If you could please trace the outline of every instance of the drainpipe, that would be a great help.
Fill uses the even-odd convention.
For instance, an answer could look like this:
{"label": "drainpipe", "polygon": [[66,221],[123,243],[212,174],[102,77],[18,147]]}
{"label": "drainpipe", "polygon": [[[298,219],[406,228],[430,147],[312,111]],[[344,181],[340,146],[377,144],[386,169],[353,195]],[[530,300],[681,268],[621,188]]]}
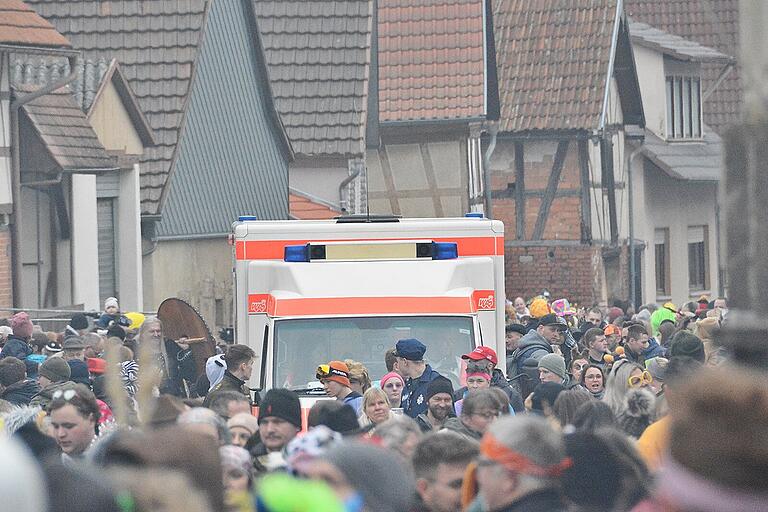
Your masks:
{"label": "drainpipe", "polygon": [[489,145],[483,156],[483,181],[485,218],[492,219],[492,199],[490,167],[491,158],[497,143],[497,137],[499,128],[496,122],[489,127],[490,139]]}
{"label": "drainpipe", "polygon": [[616,12],[612,34],[612,39],[609,57],[609,61],[605,85],[605,89],[604,94],[598,130],[602,135],[606,124],[607,111],[610,92],[611,81],[614,73],[614,66],[618,35],[620,23],[623,12],[623,0],[618,0],[616,8]]}
{"label": "drainpipe", "polygon": [[359,164],[354,166],[354,171],[343,180],[340,184],[338,188],[339,192],[339,203],[342,214],[346,214],[350,213],[347,210],[348,202],[345,198],[344,188],[354,180],[361,174],[361,168]]}
{"label": "drainpipe", "polygon": [[630,252],[630,298],[636,309],[640,304],[634,304],[636,296],[636,268],[634,242],[634,215],[633,184],[632,163],[636,155],[640,153],[643,149],[643,142],[641,141],[639,146],[630,153],[627,165],[628,193],[628,218],[629,230]]}
{"label": "drainpipe", "polygon": [[[12,212],[13,222],[11,226],[11,246],[12,260],[13,302],[16,306],[21,304],[22,265],[21,258],[21,235],[22,231],[21,206],[21,189],[22,191],[20,164],[19,117],[19,111],[22,106],[40,97],[48,94],[74,81],[77,77],[76,59],[78,54],[67,53],[70,67],[70,74],[54,82],[44,86],[32,93],[18,97],[10,104],[10,112],[12,164],[12,195],[13,201]],[[50,53],[58,55],[54,50]]]}

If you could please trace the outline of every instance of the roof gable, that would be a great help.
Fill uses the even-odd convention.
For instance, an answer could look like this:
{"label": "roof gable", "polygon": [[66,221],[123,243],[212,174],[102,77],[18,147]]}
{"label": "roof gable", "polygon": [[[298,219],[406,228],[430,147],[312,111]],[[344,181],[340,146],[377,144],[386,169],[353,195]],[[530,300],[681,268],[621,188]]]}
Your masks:
{"label": "roof gable", "polygon": [[476,119],[484,118],[486,114],[486,53],[485,0],[480,0],[378,0],[379,113],[381,122],[391,122],[425,120]]}
{"label": "roof gable", "polygon": [[276,105],[295,153],[305,157],[360,157],[365,151],[366,106],[368,93],[372,7],[372,0],[252,0],[268,63],[270,81]]}
{"label": "roof gable", "polygon": [[71,47],[71,43],[50,24],[25,3],[19,0],[0,0],[0,45],[14,45],[36,47],[67,47]]}
{"label": "roof gable", "polygon": [[601,0],[589,2],[570,2],[566,4],[560,0],[499,0],[494,15],[497,60],[501,106],[500,127],[501,132],[515,132],[537,130],[589,130],[597,128],[601,112],[616,12],[616,0]]}
{"label": "roof gable", "polygon": [[633,43],[652,49],[679,60],[701,62],[712,62],[716,61],[727,62],[733,61],[734,59],[714,49],[655,28],[645,23],[634,21],[630,21],[631,38]]}
{"label": "roof gable", "polygon": [[159,213],[161,196],[168,177],[185,112],[188,93],[205,17],[207,0],[179,0],[171,2],[161,0],[104,2],[96,0],[30,0],[35,9],[71,40],[74,47],[83,51],[88,59],[117,59],[126,77],[130,82],[139,104],[155,134],[156,146],[147,148],[141,160],[141,213],[150,215]]}

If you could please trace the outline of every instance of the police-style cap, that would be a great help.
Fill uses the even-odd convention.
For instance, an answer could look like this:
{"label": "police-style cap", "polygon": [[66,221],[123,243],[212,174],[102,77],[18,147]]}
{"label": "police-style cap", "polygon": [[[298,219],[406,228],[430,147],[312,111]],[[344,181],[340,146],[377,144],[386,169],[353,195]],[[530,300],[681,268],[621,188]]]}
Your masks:
{"label": "police-style cap", "polygon": [[418,340],[413,338],[399,340],[396,344],[395,351],[395,356],[398,357],[413,361],[421,361],[426,351],[426,346]]}

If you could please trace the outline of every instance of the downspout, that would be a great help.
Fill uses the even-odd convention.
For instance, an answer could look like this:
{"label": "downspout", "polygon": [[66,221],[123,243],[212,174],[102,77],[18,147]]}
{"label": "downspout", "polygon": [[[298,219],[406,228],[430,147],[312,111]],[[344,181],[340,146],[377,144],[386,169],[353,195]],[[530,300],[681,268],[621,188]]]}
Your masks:
{"label": "downspout", "polygon": [[628,191],[628,211],[630,262],[630,300],[636,308],[640,305],[635,303],[636,293],[636,269],[634,241],[634,212],[633,189],[633,183],[632,164],[634,159],[643,149],[643,141],[639,146],[633,150],[629,156],[627,167]]}
{"label": "downspout", "polygon": [[616,10],[614,25],[612,33],[612,39],[609,57],[609,62],[605,85],[605,89],[599,126],[598,129],[602,137],[603,135],[603,131],[606,125],[607,109],[608,105],[611,81],[613,75],[614,69],[619,27],[622,13],[623,13],[623,0],[618,0]]}
{"label": "downspout", "polygon": [[343,180],[340,184],[338,188],[339,192],[339,203],[342,214],[346,214],[350,213],[347,210],[348,202],[345,198],[344,189],[354,180],[361,174],[361,169],[359,165],[355,165],[355,170]]}
{"label": "downspout", "polygon": [[483,156],[483,184],[485,217],[489,219],[493,219],[492,212],[492,199],[490,167],[491,158],[495,149],[497,142],[497,137],[499,128],[497,123],[493,123],[489,128],[490,138],[489,146]]}
{"label": "downspout", "polygon": [[11,228],[12,277],[13,285],[13,305],[21,305],[22,266],[21,261],[21,190],[19,124],[19,111],[22,106],[40,97],[48,94],[74,81],[77,77],[76,55],[68,55],[70,74],[54,82],[44,86],[32,93],[16,98],[10,105],[11,143],[12,159],[12,189],[13,205],[12,210],[13,222]]}

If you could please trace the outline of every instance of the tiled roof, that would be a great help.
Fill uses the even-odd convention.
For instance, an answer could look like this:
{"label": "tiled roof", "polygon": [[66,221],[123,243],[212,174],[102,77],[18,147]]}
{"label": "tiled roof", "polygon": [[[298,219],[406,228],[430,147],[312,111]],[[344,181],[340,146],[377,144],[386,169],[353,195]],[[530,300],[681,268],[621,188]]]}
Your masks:
{"label": "tiled roof", "polygon": [[159,214],[160,201],[169,173],[185,110],[185,106],[205,13],[206,0],[146,0],[142,1],[120,0],[106,2],[95,0],[29,0],[30,5],[71,40],[75,48],[82,50],[88,59],[117,59],[135,94],[155,134],[157,145],[146,149],[141,161],[141,214]]}
{"label": "tiled roof", "polygon": [[0,0],[0,44],[40,47],[71,47],[70,42],[64,36],[57,32],[51,24],[41,17],[25,3],[19,0]]}
{"label": "tiled roof", "polygon": [[[63,171],[102,169],[116,169],[114,158],[110,157],[100,142],[81,109],[68,89],[63,88],[54,92],[37,98],[21,107],[52,157]],[[39,88],[35,86],[19,85],[13,87],[16,92],[29,93]]]}
{"label": "tiled roof", "polygon": [[[634,20],[644,22],[654,27],[710,47],[730,56],[738,56],[739,23],[738,8],[739,0],[625,0],[625,12]],[[743,93],[737,65],[703,105],[705,122],[719,133],[737,119],[741,109]],[[723,63],[703,64],[702,72],[705,90],[716,81],[723,68]]]}
{"label": "tiled roof", "polygon": [[482,118],[486,115],[485,94],[485,59],[484,0],[378,0],[379,111],[381,121],[444,120],[449,119]]}
{"label": "tiled roof", "polygon": [[289,193],[290,209],[290,214],[292,218],[302,220],[313,220],[332,219],[341,215],[341,213],[331,205],[309,196],[294,189],[290,189]]}
{"label": "tiled roof", "polygon": [[695,181],[719,181],[722,170],[723,147],[721,138],[705,125],[704,130],[704,141],[700,143],[676,142],[667,142],[657,136],[650,130],[645,130],[645,139],[641,152],[650,160],[671,177],[679,179]]}
{"label": "tiled roof", "polygon": [[636,44],[656,50],[666,55],[681,60],[703,62],[721,61],[726,62],[734,59],[714,49],[655,28],[645,23],[634,21],[630,23],[631,40]]}
{"label": "tiled roof", "polygon": [[494,18],[501,107],[500,130],[504,132],[543,130],[592,129],[597,128],[601,111],[616,11],[616,0],[596,0],[587,2],[554,0],[501,0],[495,4]]}
{"label": "tiled roof", "polygon": [[269,66],[270,80],[277,107],[296,155],[305,157],[328,156],[356,157],[364,155],[365,143],[366,106],[368,94],[372,0],[253,0]]}

